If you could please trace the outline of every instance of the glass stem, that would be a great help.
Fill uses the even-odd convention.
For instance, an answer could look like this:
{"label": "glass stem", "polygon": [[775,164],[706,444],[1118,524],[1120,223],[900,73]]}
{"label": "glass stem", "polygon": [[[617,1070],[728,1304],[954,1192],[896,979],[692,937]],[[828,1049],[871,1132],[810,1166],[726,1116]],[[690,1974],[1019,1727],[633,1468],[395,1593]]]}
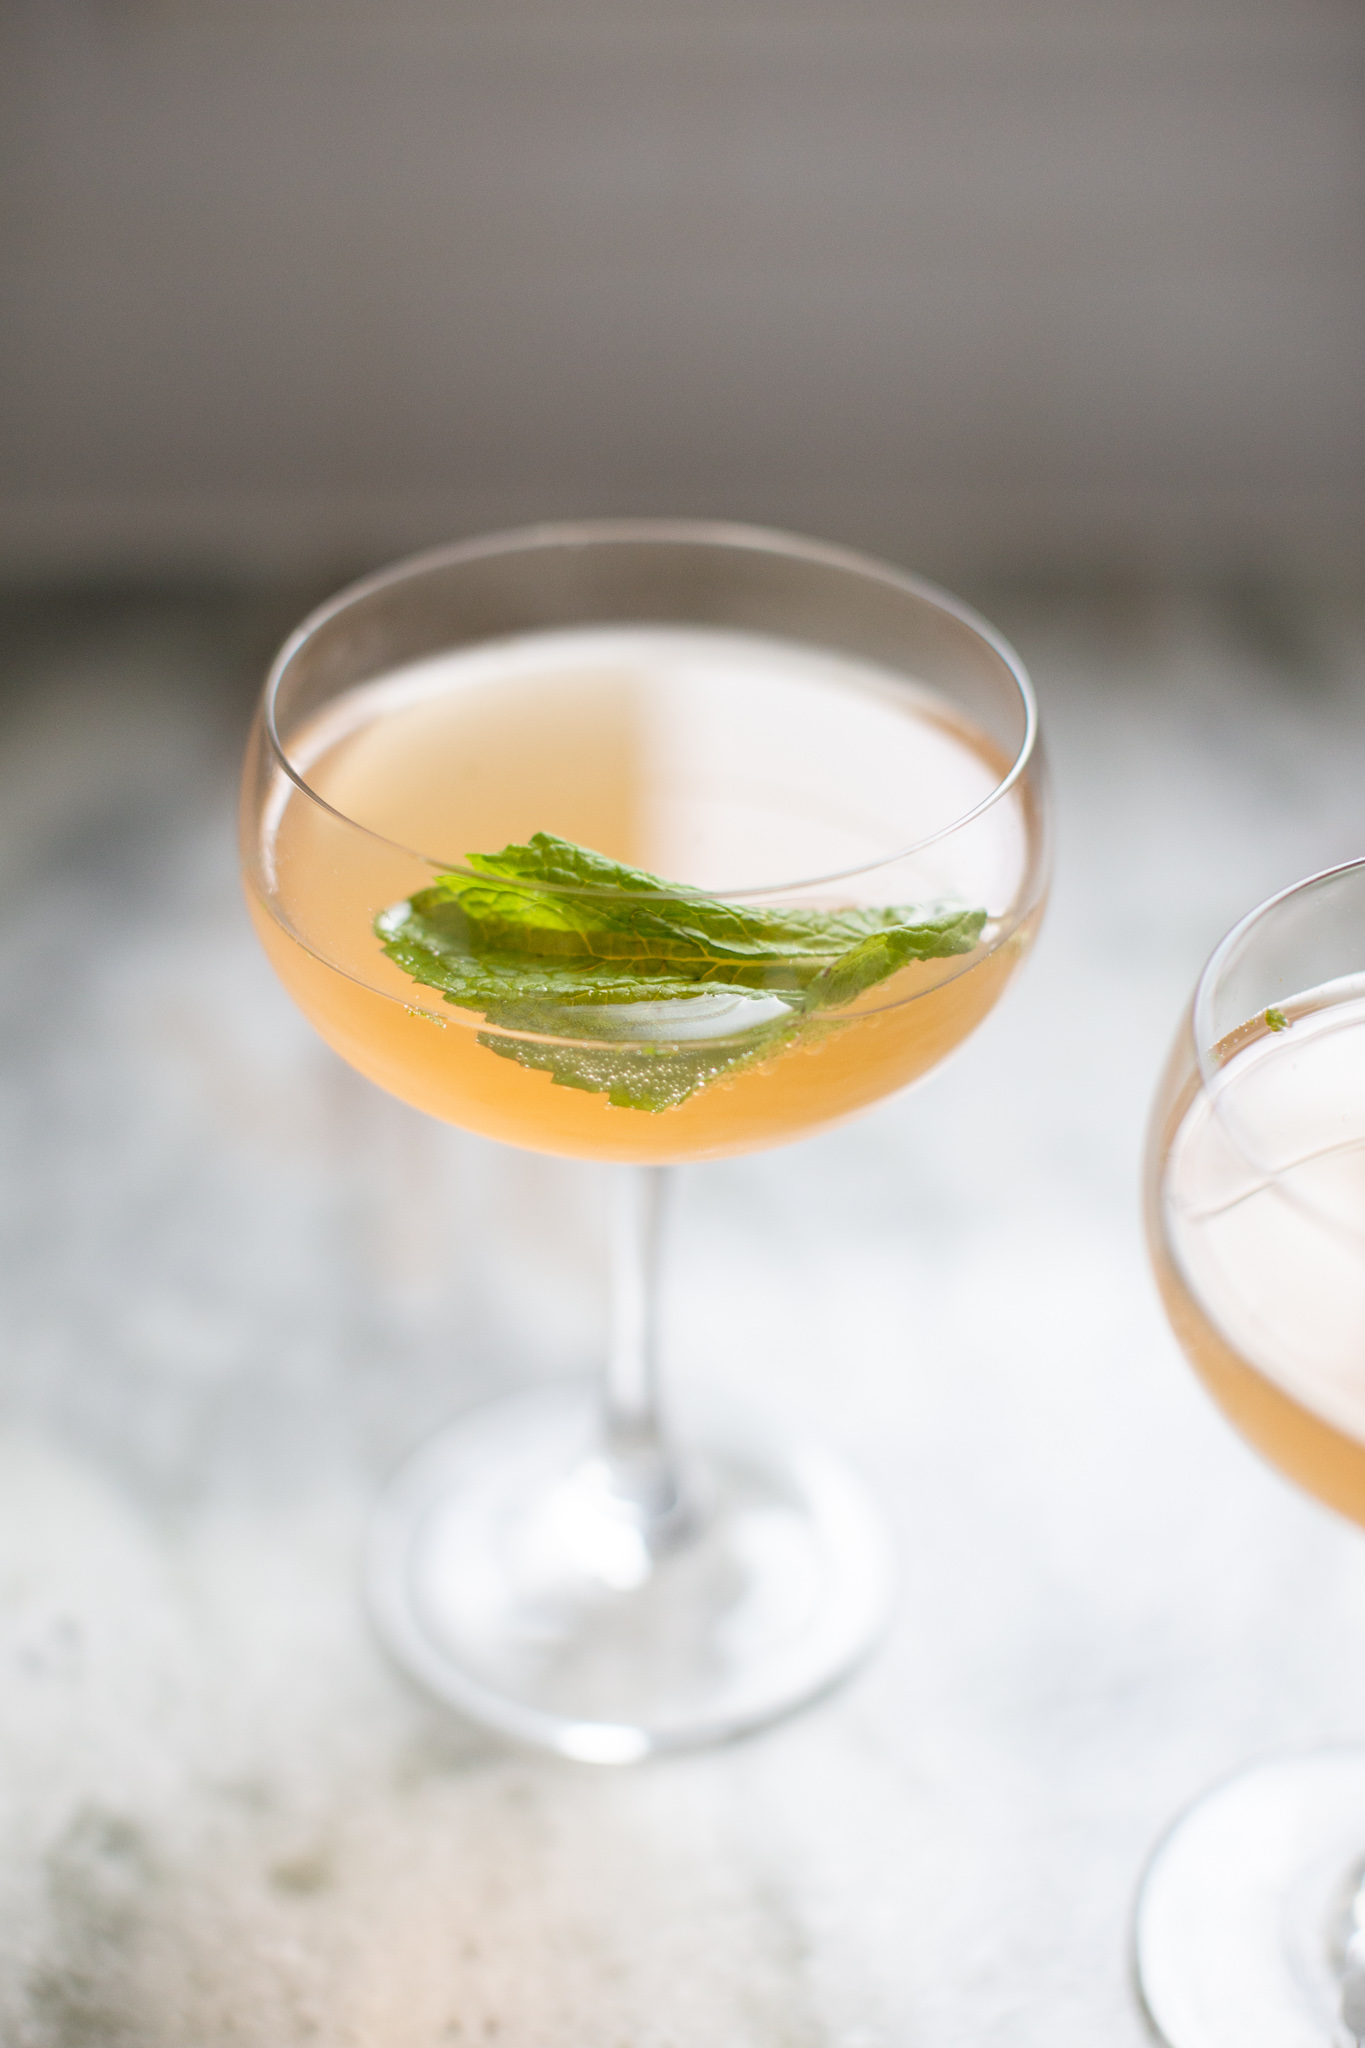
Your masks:
{"label": "glass stem", "polygon": [[1344,2025],[1358,2044],[1365,2038],[1365,1882],[1361,1882],[1352,1901],[1341,1991],[1341,2017]]}
{"label": "glass stem", "polygon": [[603,1389],[603,1449],[613,1495],[631,1515],[650,1545],[676,1540],[686,1516],[677,1460],[665,1432],[660,1395],[658,1287],[663,1230],[670,1183],[669,1168],[619,1165],[610,1169],[609,1248],[610,1276],[610,1333]]}

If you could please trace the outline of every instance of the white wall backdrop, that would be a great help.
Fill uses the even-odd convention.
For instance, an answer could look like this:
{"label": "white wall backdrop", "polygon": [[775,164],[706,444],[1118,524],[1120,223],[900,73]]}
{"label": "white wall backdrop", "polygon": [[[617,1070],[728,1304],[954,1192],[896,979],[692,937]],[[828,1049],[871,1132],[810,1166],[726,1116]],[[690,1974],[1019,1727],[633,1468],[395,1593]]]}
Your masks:
{"label": "white wall backdrop", "polygon": [[1365,540],[1365,9],[1352,0],[447,0],[6,0],[0,80],[0,572],[366,560],[477,525],[591,509],[718,512],[810,527],[895,551],[936,570],[1096,568],[1138,558],[1164,566],[1345,565]]}

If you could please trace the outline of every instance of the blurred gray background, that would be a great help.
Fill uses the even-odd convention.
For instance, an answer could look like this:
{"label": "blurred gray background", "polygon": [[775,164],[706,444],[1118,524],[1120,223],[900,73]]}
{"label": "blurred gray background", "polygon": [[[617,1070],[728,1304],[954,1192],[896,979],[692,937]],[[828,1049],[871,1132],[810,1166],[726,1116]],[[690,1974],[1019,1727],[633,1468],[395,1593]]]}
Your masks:
{"label": "blurred gray background", "polygon": [[398,0],[7,0],[0,98],[6,222],[0,244],[0,561],[20,576],[217,569],[321,576],[488,524],[585,511],[720,513],[819,531],[893,553],[938,574],[1347,573],[1365,541],[1365,10],[1354,0]]}

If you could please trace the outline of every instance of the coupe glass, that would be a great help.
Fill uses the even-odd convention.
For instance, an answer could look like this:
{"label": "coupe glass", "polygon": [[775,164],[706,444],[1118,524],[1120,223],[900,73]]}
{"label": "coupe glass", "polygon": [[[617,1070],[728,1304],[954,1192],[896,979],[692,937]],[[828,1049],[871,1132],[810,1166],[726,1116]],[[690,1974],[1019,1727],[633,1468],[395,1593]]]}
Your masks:
{"label": "coupe glass", "polygon": [[[324,1038],[363,1074],[426,1112],[516,1146],[611,1163],[611,1334],[600,1385],[548,1383],[475,1409],[418,1450],[381,1497],[368,1550],[368,1598],[382,1637],[409,1672],[457,1709],[513,1735],[584,1760],[615,1761],[729,1738],[780,1716],[827,1689],[869,1649],[887,1617],[894,1573],[880,1517],[839,1461],[818,1443],[785,1441],[723,1419],[675,1444],[660,1406],[655,1297],[666,1167],[792,1141],[843,1120],[933,1068],[990,1009],[1030,944],[1045,887],[1042,773],[1032,689],[1017,657],[989,626],[942,593],[893,569],[831,547],[747,528],[635,521],[532,529],[428,553],[354,586],[313,615],[286,644],[271,673],[248,750],[241,843],[252,918],[281,980]],[[458,996],[403,949],[416,910],[449,890],[467,908],[479,857],[544,833],[657,875],[546,870],[516,900],[538,929],[624,917],[632,933],[699,917],[734,931],[865,930],[938,918],[931,948],[888,971],[865,950],[799,994],[786,959],[741,968],[750,985],[639,991],[589,1009]]]}
{"label": "coupe glass", "polygon": [[[1147,1151],[1146,1214],[1153,1265],[1169,1319],[1196,1372],[1229,1419],[1270,1461],[1327,1505],[1365,1524],[1365,861],[1321,873],[1272,898],[1238,924],[1211,955],[1181,1026],[1153,1108]],[[1308,2048],[1365,2035],[1365,1748],[1332,1747],[1264,1761],[1213,1789],[1180,1819],[1153,1856],[1140,1893],[1136,1935],[1140,1982],[1151,2017],[1173,2048]]]}

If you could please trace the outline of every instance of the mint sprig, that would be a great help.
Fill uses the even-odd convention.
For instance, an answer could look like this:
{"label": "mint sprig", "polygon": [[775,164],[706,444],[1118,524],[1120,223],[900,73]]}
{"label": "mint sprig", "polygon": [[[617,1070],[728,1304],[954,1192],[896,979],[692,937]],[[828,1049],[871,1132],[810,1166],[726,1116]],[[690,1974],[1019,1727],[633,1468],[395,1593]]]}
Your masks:
{"label": "mint sprig", "polygon": [[482,1015],[493,1030],[479,1035],[488,1050],[550,1074],[557,1084],[603,1093],[615,1106],[655,1112],[676,1106],[706,1084],[837,1026],[836,1012],[910,962],[970,953],[986,923],[986,911],[957,908],[754,909],[695,894],[547,833],[492,855],[470,854],[467,871],[444,873],[428,888],[380,913],[374,928],[387,956],[416,982],[437,989],[449,1003]]}

